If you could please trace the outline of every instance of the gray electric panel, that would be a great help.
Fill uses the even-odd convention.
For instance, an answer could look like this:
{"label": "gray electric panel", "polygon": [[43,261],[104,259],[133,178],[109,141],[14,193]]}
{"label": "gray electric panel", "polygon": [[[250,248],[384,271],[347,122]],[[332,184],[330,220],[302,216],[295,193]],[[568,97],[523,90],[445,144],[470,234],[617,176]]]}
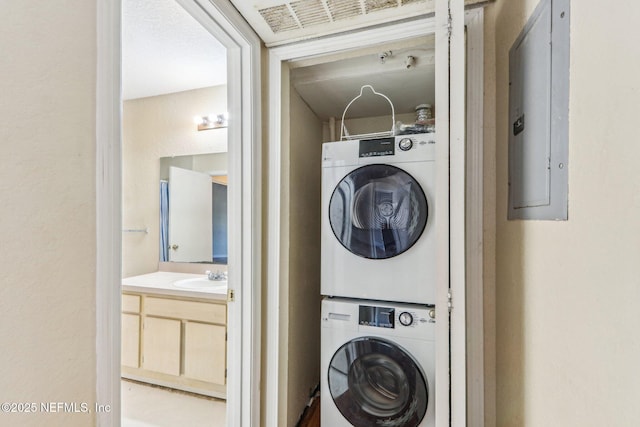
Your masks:
{"label": "gray electric panel", "polygon": [[508,219],[566,220],[568,215],[568,142],[569,60],[569,0],[542,0],[509,51],[509,190]]}

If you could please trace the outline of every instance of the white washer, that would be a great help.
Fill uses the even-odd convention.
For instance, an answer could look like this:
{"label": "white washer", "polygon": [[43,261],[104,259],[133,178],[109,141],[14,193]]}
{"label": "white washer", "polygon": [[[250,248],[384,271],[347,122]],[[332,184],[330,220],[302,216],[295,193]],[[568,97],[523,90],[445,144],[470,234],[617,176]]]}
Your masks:
{"label": "white washer", "polygon": [[435,133],[429,133],[373,139],[323,143],[321,253],[321,294],[331,296],[429,304],[435,304],[436,261],[435,220],[436,171],[435,166]]}
{"label": "white washer", "polygon": [[382,426],[393,427],[435,427],[435,308],[423,305],[388,303],[378,301],[325,298],[322,303],[321,358],[321,425],[327,427],[355,426],[360,427]]}

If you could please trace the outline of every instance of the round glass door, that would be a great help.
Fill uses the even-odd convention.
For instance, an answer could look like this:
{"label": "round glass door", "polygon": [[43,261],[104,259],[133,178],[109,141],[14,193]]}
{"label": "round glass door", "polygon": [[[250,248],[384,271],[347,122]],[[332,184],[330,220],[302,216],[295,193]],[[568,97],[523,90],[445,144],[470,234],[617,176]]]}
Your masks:
{"label": "round glass door", "polygon": [[361,167],[351,172],[340,181],[334,190],[329,203],[329,222],[336,237],[347,250],[359,256],[372,259],[385,259],[401,254],[413,246],[420,237],[426,225],[428,216],[428,206],[426,197],[421,187],[413,177],[401,169],[390,165],[374,164]]}
{"label": "round glass door", "polygon": [[414,427],[419,425],[426,413],[428,404],[428,386],[422,371],[412,357],[398,346],[388,341],[373,337],[363,337],[351,341],[342,346],[334,355],[329,365],[328,383],[331,396],[342,415],[352,424],[357,427],[368,427],[376,425],[391,427]]}

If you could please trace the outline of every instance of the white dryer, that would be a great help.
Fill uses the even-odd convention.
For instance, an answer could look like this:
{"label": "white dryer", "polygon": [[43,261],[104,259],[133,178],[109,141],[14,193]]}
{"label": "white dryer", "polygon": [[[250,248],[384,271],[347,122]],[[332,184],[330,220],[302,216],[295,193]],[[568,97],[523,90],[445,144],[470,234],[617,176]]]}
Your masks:
{"label": "white dryer", "polygon": [[420,305],[378,302],[374,301],[325,298],[322,303],[321,358],[321,426],[326,427],[354,426],[359,427],[383,426],[392,427],[435,427],[435,331],[434,308]]}
{"label": "white dryer", "polygon": [[434,222],[436,186],[435,133],[429,133],[370,139],[323,143],[322,163],[321,286],[322,295],[427,304],[435,304],[436,260],[436,247]]}

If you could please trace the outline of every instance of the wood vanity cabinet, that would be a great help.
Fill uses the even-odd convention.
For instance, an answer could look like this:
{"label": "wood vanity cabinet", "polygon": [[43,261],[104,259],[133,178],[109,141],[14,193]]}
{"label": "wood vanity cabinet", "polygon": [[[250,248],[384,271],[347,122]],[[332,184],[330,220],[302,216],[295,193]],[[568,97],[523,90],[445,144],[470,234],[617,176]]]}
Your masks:
{"label": "wood vanity cabinet", "polygon": [[145,351],[142,355],[142,368],[146,370],[176,376],[180,376],[181,348],[181,320],[160,318],[145,316],[143,323],[143,338],[142,347]]}
{"label": "wood vanity cabinet", "polygon": [[139,368],[140,352],[140,295],[122,295],[122,320],[121,333],[122,337],[121,348],[121,365],[134,368]]}
{"label": "wood vanity cabinet", "polygon": [[122,308],[122,373],[123,377],[221,398],[226,398],[226,301],[206,300],[151,294],[124,293]]}
{"label": "wood vanity cabinet", "polygon": [[187,377],[217,384],[225,385],[226,377],[226,354],[219,351],[220,343],[226,343],[226,331],[224,326],[212,325],[201,323],[189,322],[185,324],[184,343],[184,375]]}

